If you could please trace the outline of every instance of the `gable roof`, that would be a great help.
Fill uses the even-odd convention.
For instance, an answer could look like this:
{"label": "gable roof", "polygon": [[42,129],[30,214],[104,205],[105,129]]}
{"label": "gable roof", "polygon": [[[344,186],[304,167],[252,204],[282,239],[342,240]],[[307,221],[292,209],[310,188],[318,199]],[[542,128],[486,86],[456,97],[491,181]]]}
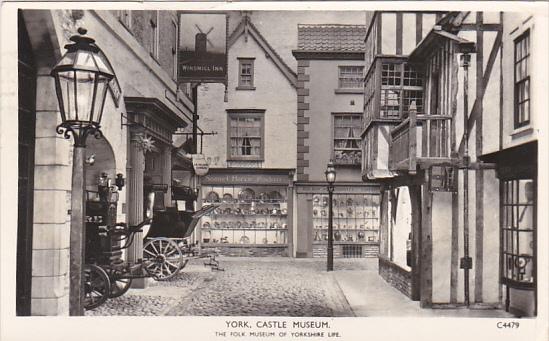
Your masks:
{"label": "gable roof", "polygon": [[366,25],[360,25],[324,24],[298,24],[298,51],[331,52],[364,52],[365,48],[364,40],[366,33]]}
{"label": "gable roof", "polygon": [[284,61],[272,46],[268,42],[265,38],[251,21],[249,17],[245,16],[228,38],[228,49],[238,40],[240,36],[246,33],[246,39],[248,34],[253,38],[260,47],[273,62],[276,66],[294,87],[297,87],[297,75]]}

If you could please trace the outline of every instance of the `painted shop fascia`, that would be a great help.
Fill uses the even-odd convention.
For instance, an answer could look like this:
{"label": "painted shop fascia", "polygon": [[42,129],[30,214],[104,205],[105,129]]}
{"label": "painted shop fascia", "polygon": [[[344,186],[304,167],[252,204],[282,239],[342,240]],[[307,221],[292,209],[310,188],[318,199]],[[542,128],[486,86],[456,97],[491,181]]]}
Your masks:
{"label": "painted shop fascia", "polygon": [[[97,190],[97,179],[104,173],[114,181],[118,173],[126,179],[126,186],[120,189],[115,221],[136,224],[142,220],[143,200],[142,184],[147,157],[154,154],[154,148],[144,148],[143,140],[156,141],[156,152],[162,151],[164,164],[162,174],[154,174],[164,183],[171,184],[171,150],[173,146],[172,134],[177,127],[185,127],[192,112],[192,103],[188,96],[176,90],[176,84],[169,71],[170,67],[162,58],[156,59],[148,53],[143,36],[125,26],[118,17],[118,11],[68,10],[25,10],[20,12],[20,25],[25,25],[31,49],[23,52],[33,55],[36,84],[36,125],[34,163],[28,170],[34,179],[33,189],[27,194],[33,206],[24,208],[33,218],[27,221],[27,227],[18,226],[19,231],[27,231],[19,235],[19,239],[32,241],[20,249],[25,256],[18,258],[18,264],[25,265],[21,272],[29,276],[18,276],[18,287],[29,287],[18,298],[18,315],[68,315],[68,266],[70,217],[67,213],[70,209],[71,158],[72,144],[55,133],[55,128],[60,120],[53,81],[48,73],[64,53],[63,47],[79,27],[85,27],[107,55],[116,73],[117,84],[107,96],[102,123],[103,140],[89,138],[86,153],[87,159],[94,154],[95,163],[86,167],[86,189],[90,191]],[[135,23],[149,15],[170,25],[173,18],[178,19],[174,12],[140,11],[134,18]],[[140,120],[145,115],[151,114],[148,119]],[[20,92],[26,92],[26,88],[20,88]],[[159,24],[161,31],[166,25]]]}
{"label": "painted shop fascia", "polygon": [[[511,243],[517,228],[502,216],[502,212],[516,203],[508,203],[502,195],[514,185],[524,194],[536,181],[536,147],[535,111],[528,108],[528,123],[516,129],[517,107],[514,103],[514,51],[516,44],[526,37],[541,44],[533,28],[534,17],[528,15],[518,18],[506,13],[455,12],[441,13],[400,12],[394,13],[376,12],[367,22],[366,51],[367,74],[365,80],[365,125],[363,129],[363,179],[382,183],[381,254],[380,273],[387,281],[397,286],[404,281],[408,283],[412,299],[420,301],[422,307],[471,306],[502,308],[521,316],[531,316],[536,314],[535,200],[528,199],[529,217],[524,221],[532,231],[530,245],[522,245],[524,256],[506,249],[506,243]],[[518,144],[530,158],[523,158],[529,172],[518,173],[520,166],[508,163]],[[464,71],[459,58],[465,53],[470,54],[468,92],[464,94]],[[535,44],[531,43],[531,65],[537,66]],[[467,190],[468,198],[464,196],[465,168],[469,179]],[[464,136],[464,111],[467,115],[467,142]],[[405,46],[414,35],[417,46]],[[525,266],[515,269],[518,259],[524,260]],[[400,92],[402,100],[389,97]],[[468,108],[464,110],[464,95],[468,100]],[[415,26],[410,22],[415,22],[416,31],[402,28]],[[394,271],[395,266],[408,272],[409,276],[401,271]],[[534,94],[540,90],[531,87]]]}

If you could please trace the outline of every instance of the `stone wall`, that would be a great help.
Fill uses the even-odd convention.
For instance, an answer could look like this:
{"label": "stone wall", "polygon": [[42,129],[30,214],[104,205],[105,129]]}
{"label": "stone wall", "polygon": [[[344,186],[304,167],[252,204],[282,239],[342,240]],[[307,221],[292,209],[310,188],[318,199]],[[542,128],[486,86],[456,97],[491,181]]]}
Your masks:
{"label": "stone wall", "polygon": [[411,272],[403,269],[386,258],[382,257],[379,257],[379,274],[383,279],[405,295],[411,298],[412,292],[412,287]]}

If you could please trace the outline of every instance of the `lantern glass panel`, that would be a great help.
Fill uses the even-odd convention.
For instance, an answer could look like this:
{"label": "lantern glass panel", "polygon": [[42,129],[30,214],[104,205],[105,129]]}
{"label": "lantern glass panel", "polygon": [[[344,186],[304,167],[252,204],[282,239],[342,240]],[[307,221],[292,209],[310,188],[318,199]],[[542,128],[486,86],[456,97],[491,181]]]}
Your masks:
{"label": "lantern glass panel", "polygon": [[68,121],[73,121],[77,119],[76,115],[75,104],[75,90],[74,85],[75,71],[63,71],[58,73],[57,79],[60,91],[59,102],[61,110],[65,113],[65,119]]}
{"label": "lantern glass panel", "polygon": [[103,111],[103,107],[105,102],[108,86],[110,79],[100,74],[96,74],[97,82],[97,87],[96,91],[95,104],[93,110],[93,121],[99,124],[101,121]]}
{"label": "lantern glass panel", "polygon": [[76,106],[78,120],[84,122],[92,122],[95,118],[91,116],[92,112],[92,106],[94,102],[95,73],[86,71],[76,71],[76,93],[77,91]]}
{"label": "lantern glass panel", "polygon": [[326,173],[326,178],[328,183],[332,183],[335,182],[335,176],[336,178],[335,172],[331,171],[330,171]]}

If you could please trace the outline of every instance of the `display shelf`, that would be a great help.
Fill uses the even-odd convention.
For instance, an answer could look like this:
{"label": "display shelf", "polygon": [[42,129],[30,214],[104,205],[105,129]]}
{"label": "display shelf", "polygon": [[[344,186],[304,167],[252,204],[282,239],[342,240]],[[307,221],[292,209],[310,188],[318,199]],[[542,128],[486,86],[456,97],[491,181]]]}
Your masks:
{"label": "display shelf", "polygon": [[[333,196],[332,216],[334,238],[333,239],[334,245],[339,245],[343,248],[350,248],[354,250],[340,250],[341,256],[346,257],[354,257],[358,255],[362,257],[370,256],[370,252],[364,252],[363,247],[377,247],[379,243],[379,196],[375,194],[343,194],[338,193]],[[312,211],[313,237],[312,244],[316,247],[326,247],[328,240],[328,229],[329,221],[328,216],[329,212],[329,199],[327,195],[323,194],[314,194],[313,199]]]}
{"label": "display shelf", "polygon": [[[350,241],[340,240],[338,241],[334,240],[334,244],[337,245],[351,244],[366,245],[377,245],[380,243],[379,242],[359,241]],[[326,240],[317,240],[313,241],[314,246],[315,245],[324,245],[328,244],[328,241]]]}
{"label": "display shelf", "polygon": [[274,248],[278,248],[287,247],[287,244],[249,244],[229,243],[202,243],[202,246],[207,247],[217,247],[221,246],[226,247],[246,247],[253,248],[257,247]]}
{"label": "display shelf", "polygon": [[251,231],[251,232],[256,231],[286,231],[289,229],[285,228],[214,228],[206,228],[202,227],[203,230],[225,230]]}
{"label": "display shelf", "polygon": [[278,247],[287,246],[288,236],[287,188],[282,186],[238,186],[213,186],[205,187],[203,191],[204,195],[203,200],[204,204],[218,203],[217,208],[207,216],[203,217],[200,224],[201,228],[201,241],[203,245],[246,247],[270,247],[274,245]]}

